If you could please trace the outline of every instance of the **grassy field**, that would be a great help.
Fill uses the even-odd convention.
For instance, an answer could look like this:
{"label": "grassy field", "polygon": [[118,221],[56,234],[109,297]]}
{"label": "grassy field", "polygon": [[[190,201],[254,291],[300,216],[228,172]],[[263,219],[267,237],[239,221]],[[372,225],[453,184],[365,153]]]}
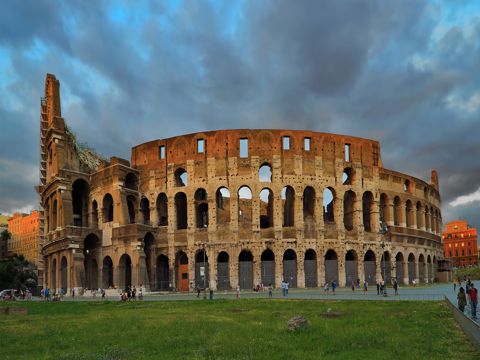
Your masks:
{"label": "grassy field", "polygon": [[[469,359],[478,359],[479,355],[458,327],[445,304],[440,302],[312,301],[252,300],[243,299],[234,301],[135,302],[128,303],[104,302],[18,303],[14,306],[28,306],[28,315],[0,315],[0,359],[253,359]],[[294,315],[304,315],[312,324],[308,329],[289,333],[286,321]],[[341,313],[340,317],[324,317],[327,309]]]}

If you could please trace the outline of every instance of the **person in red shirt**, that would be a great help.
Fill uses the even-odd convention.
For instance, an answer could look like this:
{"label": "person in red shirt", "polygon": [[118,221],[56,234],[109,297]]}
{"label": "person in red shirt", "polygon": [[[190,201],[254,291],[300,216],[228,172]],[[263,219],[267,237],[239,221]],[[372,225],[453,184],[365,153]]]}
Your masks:
{"label": "person in red shirt", "polygon": [[478,301],[478,291],[475,287],[473,283],[470,286],[469,297],[470,301],[472,318],[475,319],[476,319],[476,312]]}

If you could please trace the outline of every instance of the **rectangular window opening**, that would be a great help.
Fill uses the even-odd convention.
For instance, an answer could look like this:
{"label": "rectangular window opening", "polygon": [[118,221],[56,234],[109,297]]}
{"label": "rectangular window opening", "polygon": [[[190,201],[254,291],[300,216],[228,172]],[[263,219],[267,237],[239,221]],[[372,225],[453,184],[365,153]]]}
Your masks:
{"label": "rectangular window opening", "polygon": [[284,136],[283,139],[283,150],[290,150],[290,137],[288,136]]}
{"label": "rectangular window opening", "polygon": [[165,146],[163,145],[162,144],[159,148],[159,158],[161,159],[165,159]]}
{"label": "rectangular window opening", "polygon": [[204,139],[197,139],[197,153],[204,153],[204,149],[205,143]]}
{"label": "rectangular window opening", "polygon": [[304,139],[304,150],[306,151],[310,151],[311,138],[307,137],[305,138]]}
{"label": "rectangular window opening", "polygon": [[240,140],[240,157],[243,158],[248,158],[248,140],[247,138],[243,138],[241,139]]}
{"label": "rectangular window opening", "polygon": [[350,160],[350,144],[345,144],[345,161],[349,162]]}

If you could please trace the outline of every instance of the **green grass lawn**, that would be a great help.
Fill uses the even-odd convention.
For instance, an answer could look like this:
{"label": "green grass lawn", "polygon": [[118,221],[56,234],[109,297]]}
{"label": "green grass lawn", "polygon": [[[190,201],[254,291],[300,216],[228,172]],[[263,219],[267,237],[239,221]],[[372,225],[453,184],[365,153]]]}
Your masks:
{"label": "green grass lawn", "polygon": [[[291,301],[260,299],[243,299],[234,301],[127,302],[104,302],[18,303],[14,306],[28,306],[28,315],[0,315],[0,359],[267,359],[478,359],[479,355],[456,324],[447,306],[442,302],[310,301],[305,300]],[[312,322],[309,329],[289,333],[286,321],[294,315],[303,315]],[[324,317],[323,313],[329,309],[343,313],[340,317]]]}

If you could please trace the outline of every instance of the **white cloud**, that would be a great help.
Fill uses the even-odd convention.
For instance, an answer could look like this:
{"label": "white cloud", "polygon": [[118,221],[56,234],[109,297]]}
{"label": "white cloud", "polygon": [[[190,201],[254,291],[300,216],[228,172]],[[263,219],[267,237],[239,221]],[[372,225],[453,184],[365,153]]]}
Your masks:
{"label": "white cloud", "polygon": [[472,113],[480,109],[480,91],[477,91],[470,96],[466,98],[462,97],[457,94],[451,94],[447,97],[445,101],[448,107],[465,112]]}
{"label": "white cloud", "polygon": [[470,194],[466,195],[463,195],[458,197],[449,203],[449,205],[454,207],[467,204],[476,201],[480,201],[480,188],[474,192]]}

